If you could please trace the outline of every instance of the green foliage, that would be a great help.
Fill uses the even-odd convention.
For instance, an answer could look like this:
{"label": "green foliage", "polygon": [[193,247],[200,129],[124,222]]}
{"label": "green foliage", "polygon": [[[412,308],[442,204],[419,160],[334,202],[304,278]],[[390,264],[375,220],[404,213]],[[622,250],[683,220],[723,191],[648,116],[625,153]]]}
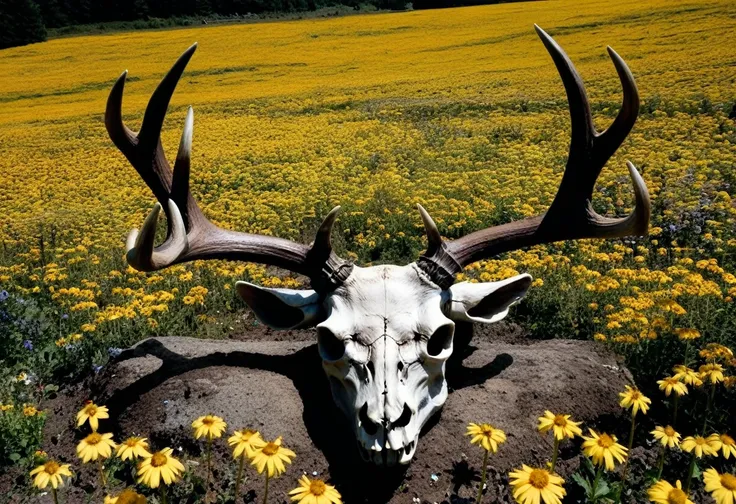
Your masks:
{"label": "green foliage", "polygon": [[44,413],[19,406],[0,412],[0,444],[3,448],[0,452],[0,465],[18,464],[25,460],[29,460],[41,445],[43,428],[46,417]]}
{"label": "green foliage", "polygon": [[42,20],[41,11],[36,3],[31,0],[0,0],[0,49],[17,46],[25,45],[46,40],[47,32]]}

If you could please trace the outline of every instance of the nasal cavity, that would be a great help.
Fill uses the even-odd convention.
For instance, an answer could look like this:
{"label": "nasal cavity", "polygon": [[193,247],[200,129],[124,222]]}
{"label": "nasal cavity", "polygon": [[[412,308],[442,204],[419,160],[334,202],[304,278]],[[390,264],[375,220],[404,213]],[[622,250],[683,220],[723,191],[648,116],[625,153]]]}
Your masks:
{"label": "nasal cavity", "polygon": [[362,427],[368,435],[375,435],[378,430],[378,426],[374,423],[371,420],[368,416],[367,411],[368,406],[366,402],[362,407],[359,412],[359,419],[361,423]]}
{"label": "nasal cavity", "polygon": [[398,419],[392,423],[391,428],[399,428],[404,427],[408,425],[412,417],[412,413],[410,409],[406,403],[405,404],[402,413]]}

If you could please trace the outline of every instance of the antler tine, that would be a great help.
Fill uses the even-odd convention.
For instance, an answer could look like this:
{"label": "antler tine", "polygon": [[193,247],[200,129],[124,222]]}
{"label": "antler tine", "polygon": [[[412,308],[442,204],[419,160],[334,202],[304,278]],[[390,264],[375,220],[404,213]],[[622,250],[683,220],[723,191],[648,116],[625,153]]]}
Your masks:
{"label": "antler tine", "polygon": [[535,24],[535,30],[551,56],[561,78],[567,95],[571,120],[571,141],[570,152],[574,150],[589,144],[595,134],[595,130],[587,94],[582,79],[566,53],[549,34]]}
{"label": "antler tine", "polygon": [[128,71],[126,69],[115,82],[108,97],[105,114],[105,124],[109,135],[114,144],[121,150],[126,157],[130,156],[136,141],[135,133],[128,129],[123,122],[122,117],[122,100]]}
{"label": "antler tine", "polygon": [[137,270],[149,272],[158,270],[174,263],[188,248],[188,243],[185,226],[180,211],[170,199],[167,203],[171,222],[170,226],[171,230],[169,237],[161,246],[154,248],[154,242],[161,205],[157,202],[145,220],[140,232],[136,229],[132,230],[127,239],[126,245],[127,249],[126,258],[129,264]]}
{"label": "antler tine", "polygon": [[596,142],[601,150],[601,156],[610,157],[618,148],[623,142],[632,129],[637,119],[640,106],[640,99],[637,86],[628,66],[622,58],[609,46],[607,50],[618,74],[623,91],[623,99],[621,107],[617,116],[608,129],[598,135]]}
{"label": "antler tine", "polygon": [[571,123],[571,140],[567,164],[557,193],[546,214],[477,231],[451,242],[437,242],[436,227],[427,213],[419,207],[430,239],[428,250],[416,262],[441,288],[448,288],[465,265],[490,256],[527,246],[569,239],[617,237],[647,234],[651,209],[649,195],[645,183],[633,164],[626,162],[634,187],[636,206],[629,216],[622,218],[603,217],[593,210],[591,202],[594,187],[601,170],[632,129],[639,111],[639,96],[632,74],[623,59],[609,47],[608,52],[617,71],[623,90],[623,104],[616,118],[608,129],[601,134],[595,130],[589,103],[583,82],[566,53],[544,30],[535,25],[535,29],[555,63],[563,83],[569,104]]}
{"label": "antler tine", "polygon": [[189,206],[196,206],[196,203],[190,198],[189,181],[190,177],[191,157],[194,117],[193,109],[190,105],[188,109],[177,155],[174,166],[173,174],[170,193],[170,198],[179,209],[182,209],[182,216],[188,232],[191,228],[189,210]]}
{"label": "antler tine", "polygon": [[145,150],[153,150],[160,139],[160,135],[168,106],[181,76],[186,67],[197,48],[198,44],[195,42],[180,56],[165,76],[160,82],[150,99],[145,112],[144,117],[138,137],[141,147]]}

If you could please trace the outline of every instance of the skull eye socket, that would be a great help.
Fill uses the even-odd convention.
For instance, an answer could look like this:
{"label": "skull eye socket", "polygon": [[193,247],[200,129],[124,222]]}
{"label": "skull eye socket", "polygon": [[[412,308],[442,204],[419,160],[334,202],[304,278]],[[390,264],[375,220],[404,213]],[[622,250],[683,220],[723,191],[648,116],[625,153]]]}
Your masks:
{"label": "skull eye socket", "polygon": [[345,346],[343,341],[338,338],[331,330],[325,327],[317,327],[317,335],[319,352],[322,358],[327,361],[336,361],[342,358],[345,353]]}
{"label": "skull eye socket", "polygon": [[454,332],[454,324],[448,324],[438,327],[427,342],[427,353],[429,356],[436,357],[451,349]]}

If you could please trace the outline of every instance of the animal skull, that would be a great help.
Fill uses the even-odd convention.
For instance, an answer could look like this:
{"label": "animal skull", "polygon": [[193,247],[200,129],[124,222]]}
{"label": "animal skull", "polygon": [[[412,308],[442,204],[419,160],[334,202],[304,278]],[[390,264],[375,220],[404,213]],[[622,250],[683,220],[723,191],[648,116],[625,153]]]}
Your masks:
{"label": "animal skull", "polygon": [[444,364],[453,352],[454,321],[494,322],[505,317],[510,307],[524,296],[531,282],[530,275],[519,275],[500,282],[455,284],[447,290],[440,289],[416,263],[405,266],[386,265],[354,269],[345,283],[322,300],[315,291],[298,291],[283,289],[268,289],[244,282],[237,282],[238,293],[249,304],[260,321],[275,329],[289,329],[316,324],[319,351],[336,403],[349,419],[358,441],[359,450],[364,459],[389,466],[409,463],[416,449],[420,431],[431,416],[443,406],[448,394]]}
{"label": "animal skull", "polygon": [[[647,234],[651,206],[646,185],[632,164],[627,163],[635,191],[636,207],[629,216],[617,219],[601,216],[593,210],[591,200],[595,182],[601,170],[629,133],[638,115],[639,97],[633,78],[624,61],[609,47],[609,52],[624,89],[623,105],[612,125],[602,133],[595,130],[583,83],[566,54],[548,34],[536,27],[562,78],[570,106],[572,137],[567,163],[557,195],[545,214],[487,228],[446,242],[428,213],[419,205],[420,214],[427,233],[428,248],[415,263],[404,266],[357,267],[335,255],[329,240],[339,207],[327,214],[312,244],[306,245],[275,237],[240,233],[217,227],[207,219],[189,190],[193,121],[193,110],[189,109],[173,171],[167,160],[160,139],[165,113],[177,83],[197,46],[190,47],[177,61],[150,98],[139,134],[131,131],[123,124],[121,108],[126,72],[115,83],[108,98],[105,121],[109,135],[159,200],[140,231],[133,230],[127,239],[128,263],[140,271],[154,271],[187,261],[213,259],[241,260],[274,265],[308,277],[314,290],[268,289],[240,281],[236,289],[262,322],[276,329],[316,326],[319,351],[337,404],[351,420],[363,455],[377,464],[406,464],[412,459],[421,429],[448,397],[444,366],[453,351],[454,321],[490,323],[504,318],[510,306],[523,297],[531,283],[530,275],[519,275],[499,282],[454,284],[455,277],[467,264],[523,247],[569,239],[622,237]],[[168,229],[164,244],[154,247],[157,219],[162,208],[166,213]]]}

